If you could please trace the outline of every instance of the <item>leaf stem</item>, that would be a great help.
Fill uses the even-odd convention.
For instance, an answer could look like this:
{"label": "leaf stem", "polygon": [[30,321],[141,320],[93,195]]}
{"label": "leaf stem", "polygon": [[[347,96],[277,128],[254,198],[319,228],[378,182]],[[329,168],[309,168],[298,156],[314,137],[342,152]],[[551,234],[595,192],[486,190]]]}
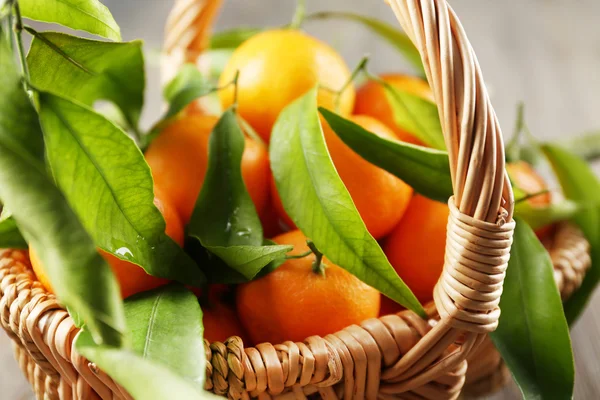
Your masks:
{"label": "leaf stem", "polygon": [[308,250],[308,251],[295,255],[286,255],[285,258],[288,259],[300,259],[308,256],[312,254],[313,254],[313,252],[312,250]]}
{"label": "leaf stem", "polygon": [[23,26],[21,13],[19,3],[18,1],[14,1],[13,6],[14,14],[14,18],[15,16],[13,27],[15,34],[19,59],[21,64],[22,72],[25,78],[24,86],[26,91],[29,89],[28,86],[29,78],[30,78],[28,65],[27,64],[25,52],[22,37]]}
{"label": "leaf stem", "polygon": [[336,92],[335,105],[336,112],[339,112],[339,109],[342,95],[344,92],[353,82],[360,74],[366,72],[369,60],[369,56],[364,56],[354,69],[351,74],[349,78],[340,89]]}
{"label": "leaf stem", "polygon": [[516,199],[514,203],[515,205],[529,200],[537,197],[542,195],[550,193],[550,189],[545,189],[534,193],[528,194],[518,199]]}
{"label": "leaf stem", "polygon": [[311,240],[307,240],[307,244],[311,251],[315,256],[316,257],[312,264],[312,269],[314,273],[319,274],[325,276],[325,269],[326,265],[322,262],[323,256],[323,255],[317,248],[315,244]]}
{"label": "leaf stem", "polygon": [[304,0],[298,0],[297,3],[294,15],[292,19],[292,21],[289,26],[290,29],[297,29],[301,28],[303,22],[304,22],[306,15],[306,1]]}

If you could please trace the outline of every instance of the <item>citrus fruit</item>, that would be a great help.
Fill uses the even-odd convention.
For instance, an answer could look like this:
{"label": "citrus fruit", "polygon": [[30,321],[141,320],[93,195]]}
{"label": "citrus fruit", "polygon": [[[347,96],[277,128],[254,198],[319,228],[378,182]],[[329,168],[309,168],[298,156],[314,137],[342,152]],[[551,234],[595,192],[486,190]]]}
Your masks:
{"label": "citrus fruit", "polygon": [[[145,154],[148,163],[151,169],[156,186],[162,189],[175,207],[184,225],[189,222],[198,196],[200,192],[208,166],[209,137],[217,121],[217,117],[201,115],[187,115],[170,124],[151,144]],[[246,138],[242,162],[242,175],[248,191],[259,213],[264,209],[268,201],[270,173],[268,155],[267,151],[262,143]]]}
{"label": "citrus fruit", "polygon": [[[253,36],[237,48],[226,65],[219,80],[219,86],[224,87],[233,80],[239,70],[239,77],[237,83],[237,100],[239,113],[268,142],[273,126],[282,109],[319,83],[318,105],[334,110],[337,96],[333,91],[338,91],[350,80],[351,74],[343,59],[328,45],[298,30],[281,29],[266,31]],[[354,104],[355,90],[351,84],[342,93],[339,100],[339,112],[344,115],[351,113]],[[234,103],[236,96],[234,87],[230,85],[219,93],[223,108],[227,108]]]}
{"label": "citrus fruit", "polygon": [[[423,144],[421,141],[409,132],[403,129],[396,124],[393,111],[387,99],[384,88],[381,84],[371,80],[366,83],[361,87],[357,91],[354,113],[368,115],[377,119],[394,131],[400,140],[415,144]],[[433,94],[427,82],[420,78],[406,75],[396,74],[384,74],[379,77],[394,87],[425,99],[434,102]]]}
{"label": "citrus fruit", "polygon": [[[412,188],[401,180],[390,173],[370,163],[357,154],[340,139],[325,122],[323,128],[328,149],[334,164],[339,175],[349,192],[357,209],[370,233],[377,239],[384,237],[398,224],[407,208],[413,193]],[[371,117],[362,115],[355,115],[349,118],[357,124],[379,136],[388,139],[397,140],[396,135],[382,123]],[[285,212],[273,181],[271,187],[274,205],[284,222],[293,229],[294,224]]]}
{"label": "citrus fruit", "polygon": [[[326,335],[378,315],[380,303],[380,293],[343,269],[331,263],[327,258],[323,258],[325,269],[324,275],[314,271],[312,265],[316,258],[313,253],[302,258],[289,259],[272,272],[256,280],[238,286],[236,303],[239,317],[250,338],[255,344],[263,342],[280,343],[287,340],[301,341],[312,335]],[[296,230],[280,235],[273,240],[279,244],[289,244],[295,246],[290,255],[299,255],[309,250],[305,237],[300,231]]]}
{"label": "citrus fruit", "polygon": [[393,230],[385,241],[383,248],[390,262],[401,278],[410,288],[418,299],[423,303],[432,300],[433,289],[443,269],[445,252],[446,230],[449,214],[449,208],[447,204],[437,202],[416,194],[411,201],[401,221]]}
{"label": "citrus fruit", "polygon": [[[131,262],[123,260],[99,248],[99,252],[110,266],[119,284],[122,297],[126,298],[138,293],[150,290],[161,286],[168,283],[168,280],[152,276],[146,273],[143,268]],[[155,196],[154,203],[161,212],[166,222],[166,227],[165,232],[169,236],[181,246],[184,240],[184,233],[183,226],[175,210],[164,198],[164,194],[159,190],[155,188]],[[36,254],[34,249],[30,247],[29,252],[32,267],[38,279],[49,292],[53,293],[53,288],[43,266]]]}
{"label": "citrus fruit", "polygon": [[[505,165],[512,183],[526,195],[533,196],[526,200],[533,207],[537,207],[549,205],[552,201],[551,192],[545,192],[548,188],[547,184],[540,174],[528,163],[524,161],[517,161]],[[546,226],[537,229],[536,233],[540,239],[550,235],[553,231],[553,226]]]}

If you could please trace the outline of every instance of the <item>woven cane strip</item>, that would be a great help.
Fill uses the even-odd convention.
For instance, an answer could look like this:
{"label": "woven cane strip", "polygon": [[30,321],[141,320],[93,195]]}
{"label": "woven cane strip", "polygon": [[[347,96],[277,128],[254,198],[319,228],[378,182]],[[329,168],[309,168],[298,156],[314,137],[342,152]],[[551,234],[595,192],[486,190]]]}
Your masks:
{"label": "woven cane strip", "polygon": [[[549,252],[554,268],[554,277],[561,296],[565,301],[580,286],[586,273],[591,266],[590,245],[580,229],[571,223],[564,222],[557,225],[553,239],[546,246]],[[492,342],[489,336],[479,350],[468,358],[469,366],[465,388],[468,395],[473,396],[478,396],[496,391],[505,385],[510,377],[510,373]]]}

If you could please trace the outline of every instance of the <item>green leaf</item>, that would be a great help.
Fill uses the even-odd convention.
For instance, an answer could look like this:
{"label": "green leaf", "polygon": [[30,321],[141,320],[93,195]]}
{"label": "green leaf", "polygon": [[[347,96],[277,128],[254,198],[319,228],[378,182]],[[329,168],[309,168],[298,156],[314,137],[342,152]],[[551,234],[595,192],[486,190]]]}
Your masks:
{"label": "green leaf", "polygon": [[120,108],[131,128],[137,127],[143,103],[145,82],[144,61],[141,41],[122,43],[114,43],[91,40],[54,32],[34,32],[35,36],[27,59],[30,71],[30,80],[37,89],[54,93],[92,106],[94,102],[101,99],[113,102]]}
{"label": "green leaf", "polygon": [[511,371],[525,399],[571,399],[573,395],[574,375],[574,366],[568,327],[563,311],[560,297],[553,276],[553,267],[550,257],[529,226],[522,220],[518,219],[500,306],[502,312],[498,329],[490,335]]}
{"label": "green leaf", "polygon": [[384,87],[386,96],[394,114],[394,119],[397,125],[409,132],[426,144],[436,149],[445,150],[445,144],[437,106],[436,104],[428,100],[407,92],[395,87],[385,81],[377,80]]}
{"label": "green leaf", "polygon": [[9,46],[0,34],[0,114],[0,198],[5,206],[10,209],[24,237],[33,247],[45,268],[61,303],[79,313],[85,321],[97,342],[121,345],[121,333],[124,329],[124,314],[117,283],[109,267],[98,253],[92,240],[46,171],[41,152],[42,146],[42,133],[36,113],[23,89],[22,83],[15,67]]}
{"label": "green leaf", "polygon": [[274,127],[271,138],[270,149],[271,165],[277,188],[286,211],[295,223],[332,262],[347,270],[363,281],[404,306],[424,316],[424,310],[416,298],[393,269],[379,245],[368,232],[347,190],[339,177],[327,150],[317,110],[316,89],[312,89],[283,110]]}
{"label": "green leaf", "polygon": [[165,234],[165,222],[160,212],[154,204],[153,182],[150,170],[142,154],[133,141],[119,128],[104,117],[87,107],[42,91],[39,95],[40,117],[46,141],[48,160],[55,178],[72,206],[99,247],[121,258],[142,266],[149,274],[197,286],[203,283],[204,277],[195,264],[172,239]]}
{"label": "green leaf", "polygon": [[212,83],[217,83],[225,67],[229,61],[235,50],[234,48],[223,48],[221,49],[209,49],[203,52],[201,56],[202,65],[206,71],[207,77]]}
{"label": "green leaf", "polygon": [[215,91],[213,87],[203,76],[194,64],[186,64],[181,69],[176,77],[165,87],[164,96],[169,104],[169,108],[163,119],[166,120],[176,115],[194,100],[202,96],[206,95]]}
{"label": "green leaf", "polygon": [[582,312],[589,300],[600,279],[600,182],[588,164],[577,156],[555,145],[546,144],[542,148],[552,167],[561,185],[566,198],[579,203],[594,205],[589,207],[584,207],[573,219],[582,230],[591,245],[592,267],[587,273],[581,287],[571,296],[564,306],[567,319],[571,325]]}
{"label": "green leaf", "polygon": [[235,49],[245,41],[256,34],[262,31],[264,29],[249,27],[240,27],[216,33],[210,38],[209,49]]}
{"label": "green leaf", "polygon": [[3,209],[2,216],[0,219],[0,248],[26,249],[28,245],[18,228],[16,222],[10,213],[6,213]]}
{"label": "green leaf", "polygon": [[446,152],[414,145],[399,141],[394,141],[383,138],[366,130],[357,124],[321,107],[319,110],[335,133],[353,150],[367,161],[393,174],[411,186],[417,192],[431,199],[446,203],[453,192],[450,173],[448,156]]}
{"label": "green leaf", "polygon": [[188,228],[189,235],[196,237],[205,248],[225,262],[229,267],[249,280],[255,277],[261,269],[274,260],[283,256],[287,251],[291,250],[291,246],[263,246],[263,233],[261,223],[253,203],[243,181],[241,169],[241,163],[245,142],[243,133],[237,121],[235,112],[231,109],[226,111],[216,125],[209,139],[209,157],[207,173]]}
{"label": "green leaf", "polygon": [[385,22],[358,14],[347,12],[320,12],[308,16],[307,19],[329,19],[333,18],[353,21],[361,24],[385,40],[399,51],[413,66],[422,76],[426,75],[419,52],[410,39],[405,33],[397,29],[393,26]]}
{"label": "green leaf", "polygon": [[532,229],[538,229],[556,222],[569,220],[579,212],[583,207],[579,204],[570,200],[562,200],[559,202],[546,205],[533,205],[526,201],[522,201],[516,204],[515,209],[515,214],[527,222]]}
{"label": "green leaf", "polygon": [[126,390],[134,399],[155,400],[173,399],[182,400],[192,400],[215,399],[215,396],[200,389],[175,372],[157,362],[145,358],[128,349],[106,346],[99,346],[94,343],[87,331],[81,331],[76,338],[75,344],[77,351],[89,360],[93,362]]}
{"label": "green leaf", "polygon": [[121,41],[121,36],[120,29],[107,7],[97,0],[18,0],[23,17],[34,20],[50,23],[56,23],[75,30],[80,30],[109,39],[117,41]]}
{"label": "green leaf", "polygon": [[558,143],[561,147],[579,156],[580,157],[589,161],[594,161],[600,159],[600,131],[593,131],[595,132],[590,132],[563,140]]}
{"label": "green leaf", "polygon": [[202,313],[196,296],[190,291],[179,285],[171,285],[134,296],[125,301],[125,311],[127,326],[132,342],[132,349],[143,357],[161,364],[202,389],[206,373],[205,366],[205,354],[203,338]]}

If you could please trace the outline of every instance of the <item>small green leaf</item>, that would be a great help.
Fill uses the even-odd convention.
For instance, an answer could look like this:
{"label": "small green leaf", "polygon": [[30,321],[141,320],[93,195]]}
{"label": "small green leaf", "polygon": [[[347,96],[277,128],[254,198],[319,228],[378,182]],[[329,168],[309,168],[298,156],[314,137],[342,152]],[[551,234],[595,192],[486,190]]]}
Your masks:
{"label": "small green leaf", "polygon": [[270,262],[281,257],[290,250],[290,246],[263,246],[263,233],[261,223],[251,198],[246,189],[242,176],[241,163],[245,142],[243,133],[237,121],[235,112],[231,109],[226,111],[216,125],[209,139],[209,157],[207,173],[188,228],[189,235],[197,238],[205,248],[222,260],[238,274],[234,274],[237,280],[240,274],[248,280],[252,279]]}
{"label": "small green leaf", "polygon": [[393,26],[385,22],[358,14],[347,12],[320,12],[308,16],[307,19],[342,19],[356,22],[361,24],[385,40],[399,51],[413,66],[423,77],[425,74],[423,64],[419,52],[409,37],[403,32],[397,29]]}
{"label": "small green leaf", "polygon": [[522,201],[516,204],[514,214],[526,221],[532,229],[538,229],[552,224],[556,222],[569,220],[579,212],[580,212],[583,207],[579,204],[570,200],[562,200],[559,202],[546,205],[533,205],[526,201]]}
{"label": "small green leaf", "polygon": [[438,111],[436,104],[428,100],[407,92],[395,87],[388,83],[383,81],[377,81],[384,87],[386,96],[394,114],[394,119],[397,125],[409,132],[426,144],[436,149],[445,150],[445,144]]}
{"label": "small green leaf", "polygon": [[500,305],[502,312],[498,329],[490,335],[511,371],[525,399],[571,399],[573,395],[574,375],[574,365],[568,326],[565,319],[559,294],[553,276],[553,267],[550,257],[529,226],[523,220],[517,220],[511,254]]}
{"label": "small green leaf", "polygon": [[194,64],[186,64],[181,69],[176,77],[165,87],[164,96],[169,104],[169,108],[163,119],[166,120],[176,115],[194,100],[200,97],[215,91],[214,87],[209,84]]}
{"label": "small green leaf", "polygon": [[295,223],[332,262],[347,270],[369,285],[406,307],[424,316],[424,310],[416,298],[393,269],[379,245],[367,230],[348,192],[336,171],[326,147],[317,109],[316,89],[312,89],[283,110],[274,127],[271,138],[270,149],[271,165],[277,188],[286,211]]}
{"label": "small green leaf", "polygon": [[446,152],[414,145],[399,141],[393,141],[378,136],[366,130],[357,124],[321,107],[319,110],[335,133],[353,150],[367,161],[393,174],[411,186],[417,192],[431,199],[446,203],[453,192],[450,173],[448,156]]}
{"label": "small green leaf", "polygon": [[117,41],[121,41],[121,36],[120,29],[107,7],[97,0],[18,0],[23,17],[34,20],[50,23],[56,23],[75,30],[80,30],[109,39]]}
{"label": "small green leaf", "polygon": [[205,366],[205,352],[203,338],[202,313],[196,296],[190,291],[179,285],[171,285],[128,298],[125,302],[125,311],[127,326],[132,342],[132,349],[143,357],[161,364],[202,389],[206,373]]}
{"label": "small green leaf", "polygon": [[573,219],[582,230],[591,245],[592,267],[587,273],[582,285],[569,299],[564,306],[567,319],[571,325],[582,312],[589,300],[600,279],[600,182],[588,164],[577,156],[555,145],[545,144],[542,148],[551,165],[561,185],[566,198],[575,202],[595,206],[584,207]]}
{"label": "small green leaf", "polygon": [[145,82],[144,63],[141,41],[122,43],[114,43],[91,40],[54,32],[34,32],[35,36],[27,59],[30,71],[30,80],[37,89],[54,93],[92,106],[94,102],[101,99],[113,102],[120,108],[132,129],[137,127],[143,103]]}
{"label": "small green leaf", "polygon": [[141,152],[130,137],[104,117],[85,106],[42,91],[39,95],[40,117],[46,141],[48,160],[54,176],[72,206],[99,247],[121,258],[142,266],[149,274],[197,286],[203,283],[204,277],[195,264],[172,239],[165,234],[165,223],[160,212],[154,204],[153,182],[150,170]]}
{"label": "small green leaf", "polygon": [[98,253],[92,240],[46,171],[41,151],[43,138],[39,122],[34,109],[25,93],[8,44],[0,32],[0,107],[0,198],[5,206],[10,209],[23,235],[35,250],[46,270],[61,303],[79,313],[85,321],[97,342],[120,346],[125,323],[124,314],[117,283],[109,267]]}
{"label": "small green leaf", "polygon": [[232,29],[216,33],[210,38],[209,49],[235,49],[245,41],[263,30],[262,28],[242,27]]}
{"label": "small green leaf", "polygon": [[76,338],[75,344],[77,351],[100,368],[125,389],[134,399],[155,400],[173,399],[182,400],[194,400],[215,399],[215,396],[198,388],[198,386],[190,382],[170,369],[157,362],[145,358],[130,350],[122,348],[95,345],[87,331],[81,331]]}
{"label": "small green leaf", "polygon": [[18,228],[16,222],[10,213],[8,213],[3,210],[2,215],[0,219],[0,248],[25,249],[29,246],[28,245]]}

